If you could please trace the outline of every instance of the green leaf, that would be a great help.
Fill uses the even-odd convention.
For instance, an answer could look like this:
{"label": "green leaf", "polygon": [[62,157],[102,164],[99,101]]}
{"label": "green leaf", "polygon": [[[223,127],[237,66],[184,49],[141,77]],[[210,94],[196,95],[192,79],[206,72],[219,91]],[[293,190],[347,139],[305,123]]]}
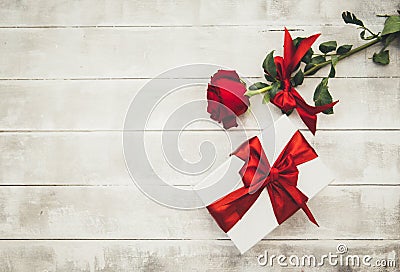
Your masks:
{"label": "green leaf", "polygon": [[389,50],[383,50],[385,51],[381,51],[378,53],[374,53],[373,56],[373,62],[377,63],[378,64],[386,65],[389,64],[390,61],[389,56]]}
{"label": "green leaf", "polygon": [[291,114],[293,114],[291,113],[295,110],[293,109],[287,111],[286,112],[282,110],[282,112],[281,110],[282,114],[286,114],[288,116]]}
{"label": "green leaf", "polygon": [[331,64],[331,66],[329,74],[329,78],[334,78],[336,73],[335,71],[335,67]]}
{"label": "green leaf", "polygon": [[385,22],[383,31],[382,32],[382,36],[384,36],[393,33],[400,32],[400,17],[399,15],[395,15],[387,18]]}
{"label": "green leaf", "polygon": [[302,70],[300,68],[298,72],[297,72],[293,78],[293,85],[296,86],[301,85],[303,83],[304,79],[304,74]]}
{"label": "green leaf", "polygon": [[366,32],[364,29],[361,33],[360,31],[360,38],[363,39],[364,39],[365,35],[365,31]]}
{"label": "green leaf", "polygon": [[271,76],[270,75],[265,73],[264,76],[267,81],[271,82],[275,82],[277,80]]}
{"label": "green leaf", "polygon": [[275,78],[277,76],[276,67],[274,60],[274,55],[273,57],[274,51],[274,50],[268,54],[263,62],[263,64],[262,66],[264,70],[265,71],[273,78]]}
{"label": "green leaf", "polygon": [[352,45],[346,44],[347,45],[343,45],[339,47],[338,48],[336,52],[338,53],[336,54],[342,55],[350,51],[352,47]]}
{"label": "green leaf", "polygon": [[279,90],[281,86],[281,83],[279,82],[275,82],[271,85],[272,87],[272,88],[269,92],[271,100],[273,98],[274,98],[276,94]]}
{"label": "green leaf", "polygon": [[266,92],[263,97],[262,103],[265,104],[270,102],[270,93],[268,92]]}
{"label": "green leaf", "polygon": [[[315,58],[314,56],[308,64],[306,64],[304,71],[307,71],[312,68],[318,64],[322,63],[326,61],[326,58],[323,56],[316,56]],[[319,70],[315,70],[317,71],[314,71],[311,75],[316,73]]]}
{"label": "green leaf", "polygon": [[[329,93],[328,86],[328,78],[323,78],[321,82],[318,85],[315,90],[313,98],[314,101],[316,106],[320,106],[332,103],[333,100],[331,94]],[[322,113],[329,114],[333,114],[333,108],[328,109]]]}
{"label": "green leaf", "polygon": [[323,56],[317,56],[312,58],[310,63],[313,64],[318,64],[326,61],[326,58]]}
{"label": "green leaf", "polygon": [[319,50],[323,53],[326,54],[332,51],[336,50],[337,44],[337,42],[335,41],[328,41],[323,43],[322,42],[319,46]]}
{"label": "green leaf", "polygon": [[268,84],[261,82],[257,82],[253,84],[247,89],[252,90],[258,90],[269,86]]}
{"label": "green leaf", "polygon": [[[309,63],[308,65],[307,63],[304,69],[305,73],[306,72],[315,66],[314,64]],[[309,75],[312,75],[314,74],[318,71],[314,71],[314,72]]]}
{"label": "green leaf", "polygon": [[307,63],[311,62],[312,57],[314,53],[313,49],[311,48],[310,48],[303,57],[301,61],[306,64],[309,64]]}
{"label": "green leaf", "polygon": [[363,27],[364,25],[362,21],[357,18],[354,14],[348,11],[342,13],[342,17],[345,23],[347,24],[351,24],[358,25]]}
{"label": "green leaf", "polygon": [[304,37],[295,37],[297,38],[293,39],[293,45],[297,48],[301,41],[304,40]]}
{"label": "green leaf", "polygon": [[246,96],[251,97],[267,91],[268,90],[262,90],[262,89],[270,87],[271,86],[267,84],[262,82],[257,82],[253,84],[252,84],[245,93]]}
{"label": "green leaf", "polygon": [[339,58],[338,56],[334,56],[331,58],[331,62],[333,66],[336,66],[337,62],[338,64]]}
{"label": "green leaf", "polygon": [[333,56],[331,59],[331,66],[329,74],[330,79],[331,78],[335,77],[336,71],[335,72],[335,67],[339,60],[340,59],[336,56]]}
{"label": "green leaf", "polygon": [[381,51],[385,50],[389,45],[391,43],[398,38],[400,38],[400,32],[396,33],[394,33],[384,36],[382,42],[383,40],[384,46],[382,50],[381,48]]}
{"label": "green leaf", "polygon": [[304,37],[295,37],[297,38],[293,39],[293,43],[296,48],[297,48],[301,41],[305,39]]}
{"label": "green leaf", "polygon": [[360,38],[364,40],[369,40],[373,39],[377,37],[377,35],[371,35],[366,37],[365,34],[366,34],[366,30],[362,30],[364,31],[360,32]]}

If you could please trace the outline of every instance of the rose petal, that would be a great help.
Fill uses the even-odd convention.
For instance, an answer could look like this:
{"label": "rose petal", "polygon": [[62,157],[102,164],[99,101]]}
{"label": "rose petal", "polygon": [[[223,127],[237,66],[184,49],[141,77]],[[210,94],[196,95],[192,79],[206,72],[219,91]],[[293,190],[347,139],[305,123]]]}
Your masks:
{"label": "rose petal", "polygon": [[240,78],[238,74],[233,70],[218,70],[211,78],[211,84],[215,85],[217,80],[222,79],[228,79],[233,81],[240,82]]}
{"label": "rose petal", "polygon": [[234,115],[229,115],[231,116],[227,116],[222,120],[224,129],[228,129],[232,127],[237,127],[238,125],[236,121],[236,116]]}

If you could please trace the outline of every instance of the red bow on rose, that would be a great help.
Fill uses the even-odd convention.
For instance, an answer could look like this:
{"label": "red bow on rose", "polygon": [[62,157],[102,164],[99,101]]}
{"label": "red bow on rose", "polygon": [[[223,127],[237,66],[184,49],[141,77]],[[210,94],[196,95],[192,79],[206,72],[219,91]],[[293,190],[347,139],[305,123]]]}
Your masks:
{"label": "red bow on rose", "polygon": [[311,47],[311,46],[320,35],[320,34],[313,35],[302,40],[296,49],[291,36],[287,29],[285,27],[284,46],[284,54],[283,58],[280,56],[276,56],[274,60],[276,67],[277,75],[277,79],[283,83],[283,89],[277,93],[270,101],[284,112],[287,113],[291,111],[295,108],[303,121],[312,133],[315,134],[316,130],[316,124],[317,118],[316,114],[329,109],[333,107],[338,101],[321,106],[309,106],[292,85],[290,80],[292,74],[304,56]]}
{"label": "red bow on rose", "polygon": [[223,231],[227,232],[239,221],[255,202],[260,195],[263,189],[267,189],[277,221],[280,224],[295,213],[298,209],[303,209],[310,221],[319,226],[306,204],[309,198],[305,195],[296,187],[299,173],[297,165],[315,159],[317,155],[314,150],[304,138],[301,133],[297,131],[276,160],[271,168],[257,135],[244,143],[232,154],[238,157],[245,162],[239,173],[241,175],[244,186],[236,190],[207,206],[207,208]]}

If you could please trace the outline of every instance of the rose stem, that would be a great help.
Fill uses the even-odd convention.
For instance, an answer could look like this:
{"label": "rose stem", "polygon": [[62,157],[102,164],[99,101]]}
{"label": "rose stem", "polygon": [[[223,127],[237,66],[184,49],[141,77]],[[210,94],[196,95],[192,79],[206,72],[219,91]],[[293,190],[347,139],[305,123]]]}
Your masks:
{"label": "rose stem", "polygon": [[272,86],[268,86],[257,90],[247,90],[245,94],[244,95],[251,97],[251,96],[264,93],[270,90],[274,86],[270,85]]}
{"label": "rose stem", "polygon": [[[339,61],[358,52],[363,50],[377,43],[383,39],[380,37],[378,37],[373,40],[365,44],[353,49],[346,53],[338,57],[338,61]],[[309,75],[323,67],[331,63],[331,61],[330,60],[317,64],[317,65],[305,72],[304,73],[305,77],[307,75]]]}

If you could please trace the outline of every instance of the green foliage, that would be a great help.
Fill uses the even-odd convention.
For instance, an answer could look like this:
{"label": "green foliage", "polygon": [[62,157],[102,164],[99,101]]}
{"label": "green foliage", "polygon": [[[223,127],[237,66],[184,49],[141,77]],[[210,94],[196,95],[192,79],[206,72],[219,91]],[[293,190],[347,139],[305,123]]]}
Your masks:
{"label": "green foliage", "polygon": [[398,38],[400,37],[400,32],[395,33],[389,34],[384,36],[382,42],[383,40],[384,45],[384,49],[392,42]]}
{"label": "green foliage", "polygon": [[249,87],[245,94],[246,96],[251,97],[258,94],[262,93],[266,91],[270,88],[270,85],[267,84],[262,82],[257,82],[249,86]]}
{"label": "green foliage", "polygon": [[270,93],[268,92],[266,92],[263,97],[262,103],[265,104],[270,102]]}
{"label": "green foliage", "polygon": [[338,57],[337,56],[333,56],[331,59],[331,66],[329,74],[330,79],[331,78],[335,77],[336,73],[335,67],[338,61]]}
{"label": "green foliage", "polygon": [[274,51],[271,51],[266,57],[263,62],[262,66],[265,72],[266,71],[272,78],[276,78],[277,74],[276,70],[276,66],[274,60],[274,55],[273,57]]}
{"label": "green foliage", "polygon": [[[314,101],[316,106],[320,106],[332,103],[333,100],[331,94],[329,93],[328,86],[328,78],[323,78],[321,82],[318,85],[315,90],[313,98]],[[333,108],[331,108],[327,110],[322,113],[329,114],[333,114]]]}
{"label": "green foliage", "polygon": [[352,24],[357,25],[363,27],[364,25],[362,21],[357,18],[354,14],[348,11],[342,13],[342,17],[345,23],[348,24]]}
{"label": "green foliage", "polygon": [[[379,52],[373,54],[373,62],[378,64],[385,65],[389,64],[390,60],[389,55],[389,51],[385,50],[389,44],[400,37],[400,15],[394,15],[390,16],[386,15],[379,17],[388,17],[385,21],[384,26],[382,32],[374,33],[364,25],[362,21],[358,19],[355,15],[347,11],[342,13],[342,17],[345,22],[346,23],[358,25],[362,30],[360,33],[360,38],[364,40],[372,40],[371,45],[377,43],[375,42],[382,41],[383,46]],[[337,49],[337,54],[342,55],[347,53],[351,48],[346,48],[342,46]],[[368,46],[366,46],[361,49],[364,49]],[[333,73],[332,68],[331,71]]]}
{"label": "green foliage", "polygon": [[270,97],[271,99],[275,97],[276,93],[278,92],[281,87],[281,82],[275,82],[271,85],[272,87],[273,88],[269,91]]}
{"label": "green foliage", "polygon": [[295,110],[293,109],[287,111],[286,112],[282,110],[281,109],[282,114],[286,114],[288,117],[291,113],[292,115],[292,112]]}
{"label": "green foliage", "polygon": [[266,73],[265,72],[264,76],[267,81],[271,82],[275,82],[276,80],[276,78],[274,78],[268,74]]}
{"label": "green foliage", "polygon": [[337,50],[336,51],[337,54],[342,55],[350,51],[352,47],[352,45],[346,44],[345,45],[339,46]]}
{"label": "green foliage", "polygon": [[335,41],[328,41],[323,43],[322,42],[319,46],[319,50],[323,53],[326,54],[335,50],[336,50],[337,46],[337,42]]}
{"label": "green foliage", "polygon": [[[311,59],[311,60],[307,65],[306,63],[305,70],[306,71],[307,71],[314,67],[318,64],[322,63],[326,61],[326,58],[323,56],[316,56]],[[314,72],[309,75],[311,75],[315,74],[319,69],[318,69],[314,71],[312,71]]]}
{"label": "green foliage", "polygon": [[268,84],[261,82],[257,82],[255,83],[248,87],[250,88],[247,89],[252,90],[258,90],[269,86]]}
{"label": "green foliage", "polygon": [[[363,29],[360,34],[360,38],[364,40],[370,40],[375,38],[379,36],[379,32],[378,34],[373,33],[371,30],[364,26],[364,23],[359,19],[352,13],[348,11],[342,13],[342,17],[345,23],[348,24],[352,24],[360,26],[361,29]],[[367,31],[371,35],[367,36],[366,35]]]}
{"label": "green foliage", "polygon": [[[379,34],[375,34],[370,31],[371,30],[365,29],[364,30],[360,32],[360,38],[363,40],[371,40],[379,36],[377,35]],[[366,33],[367,31],[373,35],[366,36]]]}
{"label": "green foliage", "polygon": [[292,84],[295,86],[301,85],[303,83],[304,79],[304,74],[302,70],[300,68],[299,70],[295,75],[292,80]]}
{"label": "green foliage", "polygon": [[377,53],[374,53],[373,56],[373,62],[377,63],[378,64],[385,65],[389,64],[390,61],[389,56],[389,50],[383,50],[385,51],[381,51]]}
{"label": "green foliage", "polygon": [[394,15],[396,16],[390,16],[386,19],[383,30],[381,34],[383,36],[394,33],[400,32],[400,16],[398,15]]}

